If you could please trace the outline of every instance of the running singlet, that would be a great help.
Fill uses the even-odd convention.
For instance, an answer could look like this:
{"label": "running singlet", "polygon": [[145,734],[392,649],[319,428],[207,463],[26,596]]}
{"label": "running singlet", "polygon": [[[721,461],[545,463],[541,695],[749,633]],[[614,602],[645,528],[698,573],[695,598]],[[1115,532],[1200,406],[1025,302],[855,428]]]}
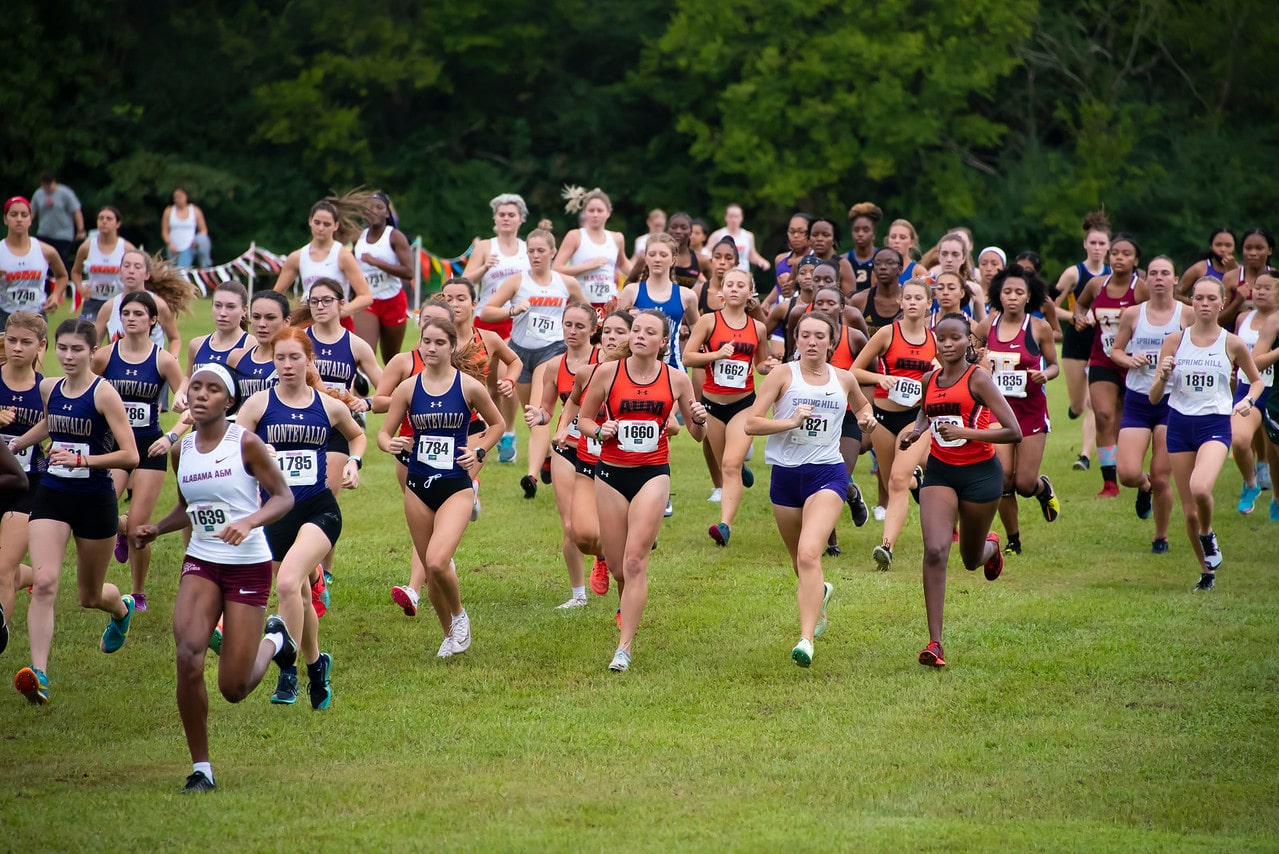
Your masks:
{"label": "running singlet", "polygon": [[944,440],[937,432],[938,424],[948,423],[963,427],[984,429],[989,426],[990,414],[988,409],[974,399],[970,387],[971,377],[977,367],[971,364],[960,379],[951,387],[941,387],[938,382],[940,370],[934,374],[924,396],[924,413],[931,423],[932,433],[931,455],[940,461],[952,465],[965,465],[990,459],[995,453],[993,444],[981,441],[960,440]]}
{"label": "running singlet", "polygon": [[900,321],[893,321],[890,342],[885,353],[879,357],[879,372],[895,378],[895,384],[891,390],[886,390],[877,384],[874,389],[874,398],[885,399],[907,408],[918,407],[923,393],[922,381],[924,374],[933,369],[936,350],[935,340],[931,331],[925,331],[925,340],[919,344],[914,344],[907,340],[902,331]]}
{"label": "running singlet", "polygon": [[1112,271],[1109,265],[1104,264],[1101,274],[1094,274],[1087,267],[1085,262],[1080,262],[1074,265],[1077,275],[1077,281],[1071,292],[1067,297],[1065,307],[1067,311],[1072,311],[1078,298],[1082,293],[1090,279],[1099,276],[1110,276]]}
{"label": "running singlet", "polygon": [[1183,415],[1191,416],[1206,415],[1230,415],[1232,408],[1232,396],[1230,386],[1232,367],[1226,348],[1227,331],[1221,328],[1215,340],[1205,348],[1193,344],[1190,330],[1185,330],[1175,355],[1175,366],[1170,377],[1171,389],[1169,400],[1170,407]]}
{"label": "running singlet", "polygon": [[893,323],[900,314],[900,309],[891,315],[882,315],[878,313],[875,304],[875,297],[878,286],[872,286],[869,290],[866,300],[866,309],[863,313],[868,327],[868,335],[872,337],[877,330]]}
{"label": "running singlet", "polygon": [[516,345],[529,350],[539,350],[563,342],[562,316],[569,299],[569,292],[560,273],[551,272],[551,282],[546,286],[538,285],[528,272],[521,274],[520,285],[511,301],[512,306],[518,305],[527,299],[530,303],[529,309],[513,319],[510,340]]}
{"label": "running singlet", "polygon": [[[1169,321],[1161,326],[1154,325],[1149,321],[1147,311],[1150,304],[1144,303],[1139,306],[1139,310],[1130,341],[1126,351],[1131,356],[1142,359],[1145,363],[1142,368],[1130,369],[1126,374],[1125,383],[1126,389],[1147,396],[1153,384],[1163,341],[1171,335],[1181,330],[1181,316],[1180,303],[1175,303]],[[1166,388],[1165,397],[1170,392]]]}
{"label": "running singlet", "polygon": [[[0,440],[7,444],[24,434],[45,416],[44,405],[40,392],[40,385],[43,379],[42,374],[36,373],[34,386],[24,391],[18,391],[9,387],[0,372],[0,406],[14,413],[14,420],[1,429]],[[25,472],[39,474],[45,470],[47,464],[41,445],[38,444],[13,454]]]}
{"label": "running singlet", "polygon": [[853,351],[851,342],[848,336],[848,331],[846,325],[839,325],[839,337],[828,360],[831,365],[839,369],[851,371],[856,355]]}
{"label": "running singlet", "polygon": [[855,289],[854,293],[868,289],[871,285],[873,270],[873,259],[878,250],[873,246],[870,251],[870,258],[863,262],[857,259],[855,249],[849,250],[846,257],[853,270],[854,275]]}
{"label": "running singlet", "polygon": [[420,378],[415,382],[411,398],[408,417],[413,429],[414,444],[409,453],[408,475],[426,479],[428,483],[439,477],[470,477],[457,460],[458,455],[466,448],[471,411],[462,390],[461,371],[455,371],[455,376],[448,390],[441,396],[432,395],[426,391]]}
{"label": "running singlet", "polygon": [[606,260],[601,266],[585,271],[576,277],[579,282],[588,301],[597,308],[617,296],[617,259],[619,253],[614,233],[605,231],[604,243],[594,243],[585,228],[580,228],[579,233],[579,245],[568,261],[568,266],[576,266],[602,259]]}
{"label": "running singlet", "polygon": [[621,361],[614,379],[605,398],[605,404],[610,417],[618,423],[618,434],[603,443],[599,460],[605,464],[631,467],[651,465],[663,465],[669,463],[669,448],[665,424],[674,407],[675,402],[669,366],[660,362],[658,373],[652,382],[642,385],[633,381],[629,373],[627,359]]}
{"label": "running singlet", "polygon": [[[566,402],[571,393],[576,377],[576,373],[568,370],[567,353],[562,356],[557,369],[556,380],[557,394],[562,404]],[[580,431],[577,426],[576,416],[567,426],[567,437],[575,442],[579,440],[581,436]],[[594,347],[587,361],[587,366],[595,365],[598,361],[599,347]]]}
{"label": "running singlet", "polygon": [[1093,301],[1090,310],[1096,320],[1093,342],[1088,366],[1109,368],[1118,371],[1121,375],[1125,372],[1117,367],[1109,357],[1109,352],[1114,343],[1123,309],[1136,303],[1135,285],[1137,280],[1135,273],[1125,293],[1119,298],[1110,297],[1106,290],[1112,278],[1109,274]]}
{"label": "running singlet", "polygon": [[291,490],[296,502],[307,500],[327,490],[327,475],[326,454],[331,424],[319,392],[312,388],[310,404],[296,409],[279,399],[277,387],[268,391],[267,403],[256,428],[256,434],[266,443],[275,449],[275,461]]}
{"label": "running singlet", "polygon": [[200,452],[196,446],[196,433],[190,433],[183,437],[177,471],[178,483],[191,525],[191,538],[186,551],[188,556],[219,564],[246,565],[271,561],[271,555],[263,528],[255,527],[239,545],[231,545],[216,537],[228,524],[245,518],[261,508],[258,481],[245,469],[241,446],[244,428],[229,423],[222,439],[210,452]]}
{"label": "running singlet", "polygon": [[498,238],[489,238],[489,257],[494,257],[498,259],[494,266],[483,273],[479,283],[480,289],[477,305],[482,306],[487,304],[503,281],[514,275],[528,272],[530,268],[527,253],[525,241],[519,239],[516,254],[508,256],[501,254]]}
{"label": "running singlet", "polygon": [[[1253,328],[1252,324],[1257,315],[1258,310],[1254,309],[1244,316],[1238,327],[1238,336],[1248,348],[1250,352],[1254,351],[1260,337],[1260,329]],[[1274,381],[1274,365],[1270,365],[1263,370],[1259,369],[1265,388],[1273,387]],[[1240,383],[1248,383],[1249,381],[1241,368],[1237,372],[1237,378]]]}
{"label": "running singlet", "polygon": [[[424,363],[419,351],[416,347],[412,352],[412,365],[410,377],[417,377],[424,369]],[[412,436],[414,433],[413,427],[409,419],[409,413],[406,412],[399,429],[398,435],[404,437]]]}
{"label": "running singlet", "polygon": [[14,255],[6,241],[0,241],[0,271],[3,275],[3,282],[0,286],[0,311],[11,314],[17,311],[41,312],[46,301],[45,281],[50,271],[39,240],[31,238],[29,252],[23,256]]}
{"label": "running singlet", "polygon": [[[68,397],[63,393],[64,379],[58,380],[50,392],[47,408],[47,420],[51,449],[62,449],[85,457],[109,453],[115,449],[115,442],[105,416],[97,410],[95,402],[96,390],[102,379],[96,377],[89,388],[77,397]],[[53,490],[85,494],[114,494],[114,487],[109,470],[100,468],[76,467],[49,465],[42,483]]]}
{"label": "running singlet", "polygon": [[86,283],[89,290],[88,299],[104,301],[120,295],[122,291],[122,285],[119,278],[120,266],[125,250],[125,240],[117,239],[116,245],[111,253],[102,253],[98,239],[90,240],[84,271],[87,275]]}
{"label": "running singlet", "polygon": [[647,309],[657,309],[667,317],[670,323],[670,342],[666,362],[676,370],[683,371],[682,354],[677,342],[679,337],[679,330],[684,318],[684,309],[681,290],[672,284],[670,296],[663,302],[659,303],[648,293],[648,282],[645,280],[638,283],[634,307],[637,311]]}
{"label": "running singlet", "polygon": [[1042,354],[1033,333],[1032,319],[1030,315],[1025,316],[1020,327],[1011,340],[1005,341],[999,338],[1000,314],[995,314],[991,319],[989,336],[987,342],[987,358],[995,384],[1015,409],[1020,405],[1023,409],[1032,401],[1046,400],[1044,384],[1030,383],[1028,373],[1043,368]]}
{"label": "running singlet", "polygon": [[[123,327],[120,314],[121,308],[121,299],[117,298],[113,301],[110,315],[107,320],[106,329],[108,340],[113,343],[123,338]],[[150,337],[153,344],[163,347],[165,343],[165,334],[157,319],[151,326]]]}
{"label": "running singlet", "polygon": [[227,360],[232,353],[246,346],[249,340],[248,332],[241,332],[240,337],[234,345],[226,350],[215,349],[212,345],[212,334],[206,336],[198,348],[193,361],[192,373],[201,365],[217,363],[225,365]]}
{"label": "running singlet", "polygon": [[[106,367],[102,375],[119,393],[135,437],[152,436],[160,433],[159,418],[159,407],[161,392],[165,383],[158,366],[159,348],[153,344],[149,354],[139,363],[128,362],[123,358],[118,344],[113,347]],[[139,446],[139,454],[145,454],[147,449]]]}
{"label": "running singlet", "polygon": [[342,246],[335,242],[324,260],[317,262],[311,259],[311,243],[304,246],[299,252],[299,275],[302,285],[302,300],[309,298],[311,287],[319,278],[331,278],[340,284],[345,299],[350,300],[350,285],[340,268],[339,260]]}
{"label": "running singlet", "polygon": [[[598,462],[600,453],[602,449],[602,443],[593,436],[579,433],[577,440],[577,454],[579,461],[591,467]],[[597,423],[602,424],[608,417],[607,402],[598,411],[595,419]],[[596,367],[591,367],[591,375],[586,383],[588,388]],[[576,427],[576,419],[573,426]]]}
{"label": "running singlet", "polygon": [[703,387],[704,392],[722,395],[740,395],[754,391],[755,386],[754,363],[758,342],[754,319],[747,316],[745,326],[739,329],[730,326],[718,310],[713,314],[714,326],[701,351],[705,353],[717,352],[725,343],[733,346],[733,355],[715,361],[706,366]]}
{"label": "running singlet", "polygon": [[238,388],[238,397],[243,400],[258,392],[275,385],[277,381],[273,358],[261,364],[254,359],[254,350],[250,349],[242,356],[233,372]]}
{"label": "running singlet", "polygon": [[799,427],[767,436],[765,447],[765,459],[767,464],[789,467],[812,464],[823,465],[843,463],[840,448],[841,430],[848,404],[847,393],[838,379],[833,369],[827,369],[827,381],[821,385],[814,385],[805,381],[800,363],[791,361],[786,366],[791,372],[791,383],[773,406],[774,419],[785,419],[793,416],[798,406],[806,404],[813,407],[812,412]]}
{"label": "running singlet", "polygon": [[700,276],[700,267],[696,253],[690,252],[690,265],[684,266],[672,265],[670,273],[672,280],[681,287],[690,289],[695,286]]}
{"label": "running singlet", "polygon": [[403,287],[402,280],[373,265],[361,260],[366,253],[387,264],[398,264],[399,262],[391,243],[393,227],[385,225],[379,239],[372,244],[367,241],[369,229],[364,229],[357,241],[353,251],[368,284],[374,300],[390,299],[399,294]]}
{"label": "running singlet", "polygon": [[320,342],[314,333],[314,327],[308,327],[306,331],[312,342],[314,354],[313,363],[325,386],[333,390],[349,389],[355,374],[356,366],[351,344],[351,332],[344,330],[336,342],[330,343]]}

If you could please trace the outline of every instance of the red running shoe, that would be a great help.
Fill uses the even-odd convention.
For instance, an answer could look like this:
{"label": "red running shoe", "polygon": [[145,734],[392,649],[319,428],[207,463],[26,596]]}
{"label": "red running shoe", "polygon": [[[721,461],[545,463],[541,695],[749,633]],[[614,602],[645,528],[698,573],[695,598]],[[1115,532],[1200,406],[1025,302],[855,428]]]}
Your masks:
{"label": "red running shoe", "polygon": [[622,616],[619,608],[616,612],[615,617],[615,621],[617,626],[620,631],[621,627],[622,621]]}
{"label": "red running shoe", "polygon": [[993,557],[984,564],[984,570],[985,578],[989,581],[996,580],[1001,574],[1004,567],[1004,556],[1001,546],[999,535],[993,531],[987,534],[986,540],[993,543],[995,548],[995,553]]}
{"label": "red running shoe", "polygon": [[394,586],[391,591],[391,599],[393,603],[401,608],[407,617],[415,617],[418,610],[418,604],[414,599],[409,588],[404,586]]}
{"label": "red running shoe", "polygon": [[958,543],[960,538],[957,528],[953,530],[952,540],[952,544]]}
{"label": "red running shoe", "polygon": [[610,586],[610,574],[605,560],[596,556],[590,576],[590,585],[592,592],[599,596],[603,596],[607,594]]}
{"label": "red running shoe", "polygon": [[942,646],[937,642],[930,642],[918,655],[919,664],[935,667],[944,667],[946,663],[944,657]]}
{"label": "red running shoe", "polygon": [[329,600],[329,596],[322,572],[316,583],[312,585],[311,589],[313,606],[318,617],[322,617],[326,614]]}
{"label": "red running shoe", "polygon": [[1113,498],[1120,496],[1120,489],[1117,482],[1107,481],[1103,484],[1103,489],[1096,496],[1100,498]]}

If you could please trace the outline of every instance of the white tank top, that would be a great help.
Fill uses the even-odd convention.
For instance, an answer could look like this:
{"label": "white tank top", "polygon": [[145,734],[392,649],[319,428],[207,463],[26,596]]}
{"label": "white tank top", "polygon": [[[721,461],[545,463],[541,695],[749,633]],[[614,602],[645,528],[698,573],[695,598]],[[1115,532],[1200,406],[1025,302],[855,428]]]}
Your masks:
{"label": "white tank top", "polygon": [[[1250,352],[1255,352],[1255,348],[1259,340],[1261,330],[1251,325],[1259,312],[1255,309],[1244,316],[1237,333],[1239,337],[1248,348]],[[1264,386],[1268,388],[1274,385],[1274,364],[1260,371]],[[1243,371],[1240,368],[1237,372],[1237,378],[1239,382],[1248,383],[1249,381]]]}
{"label": "white tank top", "polygon": [[601,266],[583,273],[576,277],[590,303],[597,306],[604,304],[617,295],[616,275],[618,252],[615,233],[606,231],[604,243],[595,243],[591,241],[587,230],[583,228],[579,230],[579,245],[570,258],[567,266],[576,266],[602,258],[606,259],[606,263]]}
{"label": "white tank top", "polygon": [[46,300],[45,281],[48,275],[48,263],[44,256],[41,242],[31,237],[29,252],[24,256],[18,256],[13,253],[6,241],[0,241],[0,272],[3,276],[3,282],[0,286],[0,310],[10,314],[20,310],[40,313]]}
{"label": "white tank top", "polygon": [[105,301],[122,293],[122,285],[119,278],[120,266],[125,250],[125,240],[117,238],[115,249],[110,254],[102,253],[98,238],[90,240],[85,267],[89,292],[89,299]]}
{"label": "white tank top", "polygon": [[194,206],[189,204],[186,219],[179,218],[176,206],[171,207],[168,219],[169,231],[169,242],[180,252],[192,247],[197,230],[197,219]]}
{"label": "white tank top", "polygon": [[511,342],[528,350],[540,349],[563,342],[562,316],[569,299],[569,294],[561,273],[551,272],[552,282],[544,288],[533,281],[529,272],[521,274],[520,286],[510,304],[517,305],[529,298],[532,304],[530,309],[514,318],[511,335]]}
{"label": "white tank top", "polygon": [[844,462],[840,450],[840,438],[847,405],[847,393],[839,381],[833,367],[827,366],[827,381],[819,386],[808,383],[804,378],[800,362],[789,362],[784,366],[791,371],[791,383],[773,407],[774,418],[785,419],[793,416],[799,404],[807,404],[813,407],[812,413],[800,427],[767,436],[765,447],[765,460],[767,464],[790,467],[813,464],[824,465]]}
{"label": "white tank top", "polygon": [[1232,408],[1232,395],[1230,385],[1232,367],[1226,348],[1227,331],[1222,328],[1215,340],[1206,347],[1198,347],[1193,343],[1190,329],[1184,332],[1175,356],[1176,363],[1171,376],[1172,388],[1169,400],[1170,407],[1186,416],[1211,415],[1228,415]]}
{"label": "white tank top", "polygon": [[528,272],[530,268],[525,241],[519,239],[517,252],[513,255],[503,255],[500,251],[498,238],[489,238],[489,256],[498,258],[497,263],[483,274],[480,281],[480,291],[477,304],[482,307],[491,299],[501,283],[511,276]]}
{"label": "white tank top", "polygon": [[187,550],[189,556],[216,563],[241,565],[261,563],[272,559],[263,528],[254,528],[240,545],[232,546],[213,536],[231,522],[242,519],[261,508],[259,483],[244,467],[241,447],[242,427],[230,423],[221,442],[209,454],[196,450],[194,432],[183,437],[177,475],[192,526],[192,535]]}
{"label": "white tank top", "polygon": [[1128,369],[1125,381],[1127,389],[1142,395],[1147,395],[1154,381],[1163,340],[1180,330],[1181,304],[1176,302],[1169,322],[1161,326],[1156,326],[1150,323],[1147,316],[1148,303],[1141,303],[1131,339],[1126,350],[1129,355],[1145,360],[1145,367],[1137,369]]}
{"label": "white tank top", "polygon": [[[109,342],[118,341],[123,335],[123,328],[120,314],[121,308],[121,299],[117,298],[112,305],[112,309],[107,321],[106,329]],[[157,346],[163,348],[165,344],[165,335],[158,320],[150,328],[150,340]]]}
{"label": "white tank top", "polygon": [[302,299],[308,299],[312,284],[318,279],[327,277],[336,280],[343,288],[344,298],[350,299],[350,288],[349,283],[340,268],[339,261],[342,246],[335,241],[326,258],[321,262],[312,261],[310,253],[310,243],[299,251],[299,274],[302,281],[303,292]]}
{"label": "white tank top", "polygon": [[367,281],[374,299],[379,300],[390,299],[399,294],[403,287],[402,280],[372,265],[359,260],[367,253],[381,261],[391,264],[400,263],[391,244],[393,227],[386,225],[381,236],[374,244],[367,243],[368,231],[367,227],[361,234],[355,245],[354,254]]}

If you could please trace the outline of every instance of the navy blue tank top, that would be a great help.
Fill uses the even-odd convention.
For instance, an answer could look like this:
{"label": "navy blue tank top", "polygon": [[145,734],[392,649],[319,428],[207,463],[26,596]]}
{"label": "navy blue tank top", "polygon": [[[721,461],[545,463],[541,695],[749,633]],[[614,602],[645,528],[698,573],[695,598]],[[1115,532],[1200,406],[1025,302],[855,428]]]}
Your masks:
{"label": "navy blue tank top", "polygon": [[[17,391],[8,386],[0,372],[0,407],[13,410],[15,416],[13,422],[0,430],[0,440],[6,442],[19,437],[45,417],[44,405],[40,392],[40,385],[43,379],[42,375],[36,372],[34,386],[24,391]],[[38,475],[45,470],[47,463],[42,446],[37,444],[15,455],[27,473]]]}
{"label": "navy blue tank top", "polygon": [[[1087,284],[1094,276],[1092,272],[1088,270],[1084,262],[1080,262],[1075,265],[1077,273],[1077,282],[1073,290],[1073,294],[1076,299],[1081,295]],[[1100,275],[1105,276],[1110,275],[1112,271],[1109,265],[1103,264],[1103,270]]]}
{"label": "navy blue tank top", "polygon": [[878,249],[872,246],[869,259],[864,262],[856,259],[856,249],[850,249],[845,256],[853,270],[855,283],[855,293],[869,288],[872,282],[873,268],[873,261]]}
{"label": "navy blue tank top", "polygon": [[[122,398],[135,437],[156,435],[160,432],[158,415],[160,398],[164,380],[158,368],[158,353],[160,348],[153,344],[150,353],[141,363],[131,363],[122,358],[118,344],[113,347],[106,369],[102,376],[115,388]],[[144,453],[143,447],[139,446],[139,452]]]}
{"label": "navy blue tank top", "polygon": [[345,330],[336,343],[323,343],[316,338],[312,328],[307,328],[307,334],[311,339],[314,350],[314,364],[323,382],[331,389],[346,389],[350,387],[356,371],[356,365],[351,344],[351,333]]}
{"label": "navy blue tank top", "polygon": [[327,490],[326,452],[331,425],[319,391],[312,390],[311,402],[304,407],[295,408],[278,399],[278,389],[269,390],[268,401],[256,429],[256,434],[276,450],[276,462],[290,487],[296,503],[306,500]]}
{"label": "navy blue tank top", "polygon": [[[106,419],[96,408],[95,399],[96,388],[102,379],[97,377],[88,389],[77,397],[68,397],[63,392],[64,379],[58,380],[49,394],[47,413],[49,437],[54,448],[60,447],[87,456],[107,454],[115,450],[115,442]],[[55,490],[84,494],[115,493],[109,469],[98,468],[49,466],[41,483]]]}
{"label": "navy blue tank top", "polygon": [[273,358],[261,363],[253,359],[253,350],[249,350],[240,360],[233,371],[239,390],[239,399],[245,399],[258,392],[275,385],[277,380]]}
{"label": "navy blue tank top", "polygon": [[679,343],[679,331],[684,315],[681,289],[673,284],[670,298],[663,303],[659,303],[650,296],[647,289],[647,280],[638,283],[638,289],[635,302],[636,310],[656,309],[662,312],[670,321],[670,342],[666,362],[679,371],[683,371],[682,355]]}
{"label": "navy blue tank top", "polygon": [[461,373],[456,371],[454,381],[443,395],[436,396],[426,392],[420,375],[414,386],[409,409],[408,420],[413,429],[414,445],[410,452],[408,471],[409,476],[429,478],[440,477],[470,477],[457,461],[457,456],[467,444],[471,410],[462,391]]}
{"label": "navy blue tank top", "polygon": [[212,334],[208,335],[197,350],[193,363],[193,367],[210,363],[225,364],[231,353],[245,346],[249,338],[248,333],[242,332],[236,344],[226,350],[216,350],[211,346]]}

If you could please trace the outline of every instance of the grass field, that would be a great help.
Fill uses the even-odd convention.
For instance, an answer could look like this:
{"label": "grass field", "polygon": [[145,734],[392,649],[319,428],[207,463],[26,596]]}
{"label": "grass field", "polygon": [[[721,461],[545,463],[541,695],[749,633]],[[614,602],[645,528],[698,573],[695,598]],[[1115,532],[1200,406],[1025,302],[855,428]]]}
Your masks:
{"label": "grass field", "polygon": [[[550,488],[525,502],[517,484],[525,465],[491,463],[483,473],[484,514],[464,538],[456,561],[476,640],[470,652],[442,663],[434,658],[440,632],[429,610],[410,620],[389,602],[388,587],[406,580],[409,545],[390,459],[372,450],[360,490],[346,495],[331,613],[321,623],[321,647],[333,654],[334,705],[325,713],[267,703],[276,672],[244,704],[228,706],[211,683],[211,750],[219,791],[205,798],[177,795],[190,767],[175,704],[170,618],[181,553],[176,535],[157,545],[148,592],[152,609],[136,618],[126,648],[108,658],[97,650],[105,617],[76,607],[73,577],[64,574],[51,666],[52,703],[33,708],[9,687],[0,692],[0,850],[420,850],[424,849],[1167,850],[1268,851],[1279,850],[1279,665],[1271,646],[1279,619],[1279,524],[1267,521],[1265,493],[1252,517],[1233,512],[1241,478],[1229,463],[1218,485],[1218,530],[1226,561],[1214,592],[1191,595],[1198,574],[1176,510],[1169,556],[1151,556],[1149,527],[1133,516],[1130,490],[1117,502],[1095,499],[1100,476],[1069,471],[1079,436],[1054,388],[1055,436],[1044,465],[1062,497],[1062,518],[1048,527],[1033,501],[1023,502],[1023,554],[993,584],[952,564],[944,670],[924,669],[914,659],[926,639],[915,506],[890,574],[872,570],[879,525],[840,525],[844,556],[824,562],[836,590],[829,628],[808,671],[788,659],[797,634],[794,581],[772,521],[761,455],[729,549],[717,549],[704,532],[718,518],[699,450],[686,435],[673,442],[674,506],[650,568],[651,596],[629,674],[605,672],[616,639],[614,595],[571,614],[553,610],[568,594]],[[2,672],[7,679],[27,662],[26,593],[21,592]],[[208,330],[207,303],[183,333]],[[112,564],[111,580],[127,585],[127,566]],[[159,508],[172,506],[171,480]]]}

